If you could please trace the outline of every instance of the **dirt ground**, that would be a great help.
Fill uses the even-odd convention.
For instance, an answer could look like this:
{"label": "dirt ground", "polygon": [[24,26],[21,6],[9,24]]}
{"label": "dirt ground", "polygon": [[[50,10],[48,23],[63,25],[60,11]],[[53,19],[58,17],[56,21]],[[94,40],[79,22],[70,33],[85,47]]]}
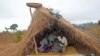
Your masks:
{"label": "dirt ground", "polygon": [[0,51],[2,51],[6,49],[7,47],[11,45],[12,42],[13,44],[12,38],[13,36],[11,34],[7,33],[0,33]]}

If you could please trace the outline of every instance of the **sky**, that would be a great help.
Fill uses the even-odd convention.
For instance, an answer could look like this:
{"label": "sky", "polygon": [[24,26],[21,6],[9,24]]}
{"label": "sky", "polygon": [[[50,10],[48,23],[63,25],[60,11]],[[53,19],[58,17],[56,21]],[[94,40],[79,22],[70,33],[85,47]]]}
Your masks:
{"label": "sky", "polygon": [[[29,9],[26,5],[27,2],[36,2],[41,3],[45,6],[43,7],[52,8],[56,10],[54,11],[60,11],[60,14],[63,15],[64,18],[70,22],[76,24],[80,24],[88,22],[98,22],[96,21],[100,20],[100,0],[0,0],[0,31],[4,31],[6,26],[7,27],[8,27],[13,24],[18,24],[19,28],[18,26],[18,29],[23,30],[23,29],[27,29],[30,23],[31,19],[30,16],[31,18],[29,11]],[[33,10],[34,12],[34,9]]]}

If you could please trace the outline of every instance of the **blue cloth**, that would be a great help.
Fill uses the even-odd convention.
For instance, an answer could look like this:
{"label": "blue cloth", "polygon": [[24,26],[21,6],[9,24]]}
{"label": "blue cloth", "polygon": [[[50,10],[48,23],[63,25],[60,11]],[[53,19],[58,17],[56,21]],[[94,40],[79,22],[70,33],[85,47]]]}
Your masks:
{"label": "blue cloth", "polygon": [[[48,44],[52,45],[51,41],[52,43],[56,37],[56,36],[51,34],[47,37],[46,37],[40,42],[41,46],[40,45],[39,50],[44,50],[44,46]],[[49,40],[50,43],[48,43]]]}
{"label": "blue cloth", "polygon": [[47,52],[48,52],[52,49],[52,45],[48,44],[44,46],[43,48],[44,50],[42,51]]}
{"label": "blue cloth", "polygon": [[44,45],[48,44],[47,38],[45,38],[39,43],[41,44],[40,48],[41,50],[44,46]]}

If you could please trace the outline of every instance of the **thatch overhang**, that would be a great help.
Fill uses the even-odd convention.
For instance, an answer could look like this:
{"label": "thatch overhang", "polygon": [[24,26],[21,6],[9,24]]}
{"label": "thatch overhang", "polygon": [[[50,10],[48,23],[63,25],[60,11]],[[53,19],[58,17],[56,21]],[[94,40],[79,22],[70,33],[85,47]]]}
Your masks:
{"label": "thatch overhang", "polygon": [[[33,49],[34,44],[30,43],[30,41],[33,41],[34,37],[38,34],[42,32],[46,29],[49,29],[49,31],[53,31],[53,29],[54,29],[58,30],[63,31],[64,34],[68,40],[69,44],[70,44],[74,47],[79,51],[81,50],[85,52],[83,53],[93,53],[97,55],[98,56],[100,55],[100,41],[95,39],[95,38],[92,37],[83,32],[75,27],[70,23],[67,21],[63,19],[59,19],[50,14],[48,10],[45,8],[41,6],[42,7],[35,7],[36,11],[33,13],[32,17],[33,17],[27,32],[26,33],[23,37],[23,38],[20,43],[19,43],[15,45],[10,46],[11,48],[6,49],[8,50],[4,50],[1,54],[0,52],[0,56],[24,56],[30,53]],[[30,48],[31,47],[33,48]]]}

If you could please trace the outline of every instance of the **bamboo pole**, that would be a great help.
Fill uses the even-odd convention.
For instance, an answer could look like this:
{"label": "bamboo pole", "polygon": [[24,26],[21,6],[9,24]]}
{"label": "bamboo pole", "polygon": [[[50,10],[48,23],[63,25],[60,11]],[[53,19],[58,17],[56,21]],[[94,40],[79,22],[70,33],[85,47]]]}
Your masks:
{"label": "bamboo pole", "polygon": [[[37,54],[38,54],[37,47],[36,41],[34,36],[33,38],[34,44],[35,48],[34,46],[35,52]],[[29,10],[30,10],[31,19],[33,19],[32,15],[32,11],[30,6]]]}
{"label": "bamboo pole", "polygon": [[35,47],[34,50],[35,48],[35,53],[38,54],[37,46],[36,42],[35,37],[33,39]]}

